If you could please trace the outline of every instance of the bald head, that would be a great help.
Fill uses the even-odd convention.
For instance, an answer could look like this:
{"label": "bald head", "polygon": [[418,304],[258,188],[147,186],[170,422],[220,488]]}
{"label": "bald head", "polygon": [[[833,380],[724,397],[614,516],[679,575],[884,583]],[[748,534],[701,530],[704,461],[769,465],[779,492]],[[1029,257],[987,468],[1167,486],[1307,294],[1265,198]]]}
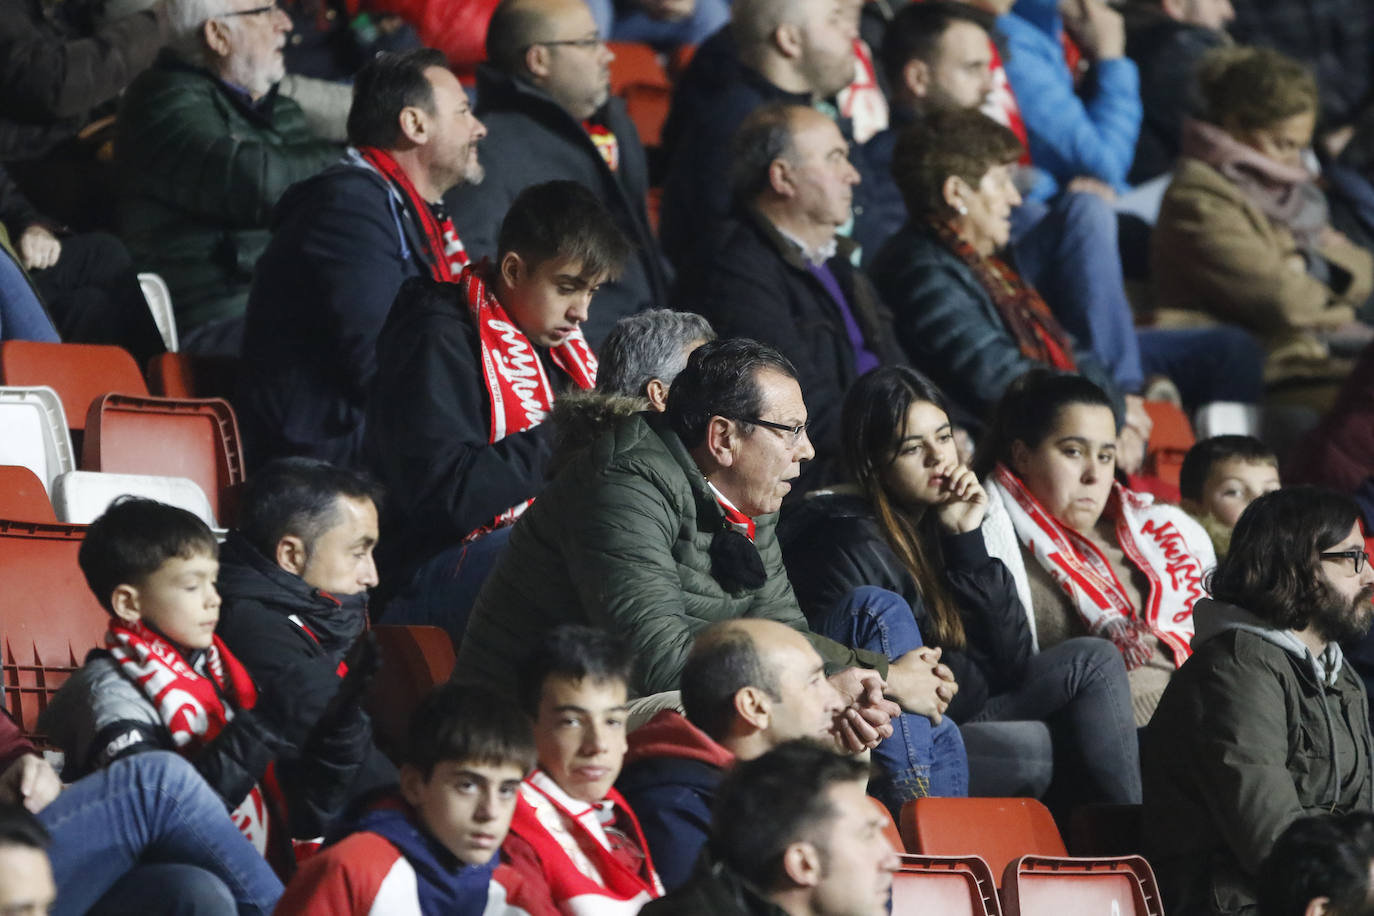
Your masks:
{"label": "bald head", "polygon": [[511,77],[521,79],[542,90],[576,119],[583,120],[593,115],[609,98],[609,66],[613,56],[600,37],[597,26],[589,8],[582,0],[502,0],[489,24],[486,42],[488,58],[494,66]]}

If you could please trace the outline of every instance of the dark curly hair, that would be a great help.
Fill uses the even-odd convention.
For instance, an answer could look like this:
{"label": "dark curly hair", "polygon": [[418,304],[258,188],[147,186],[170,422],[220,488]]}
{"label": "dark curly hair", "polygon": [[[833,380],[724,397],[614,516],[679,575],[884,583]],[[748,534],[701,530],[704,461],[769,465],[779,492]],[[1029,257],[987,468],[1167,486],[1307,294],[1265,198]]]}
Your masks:
{"label": "dark curly hair", "polygon": [[898,138],[891,163],[891,172],[912,218],[951,218],[955,213],[944,200],[944,182],[951,176],[957,176],[975,189],[991,167],[1016,162],[1024,151],[1014,132],[977,111],[969,110],[936,111],[905,130]]}

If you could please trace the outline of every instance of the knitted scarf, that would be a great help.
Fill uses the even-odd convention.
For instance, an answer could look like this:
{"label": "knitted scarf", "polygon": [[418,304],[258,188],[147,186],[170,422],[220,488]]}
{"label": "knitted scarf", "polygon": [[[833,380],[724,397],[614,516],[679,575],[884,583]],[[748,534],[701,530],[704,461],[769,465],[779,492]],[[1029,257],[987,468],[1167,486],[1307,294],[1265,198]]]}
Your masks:
{"label": "knitted scarf", "polygon": [[359,147],[358,152],[362,158],[385,177],[400,193],[417,219],[427,244],[432,279],[439,282],[453,282],[460,271],[469,264],[469,258],[458,236],[452,219],[440,204],[437,212],[420,195],[409,178],[389,153],[377,147]]}
{"label": "knitted scarf", "polygon": [[[489,398],[491,424],[488,442],[495,443],[511,433],[523,431],[541,423],[552,408],[554,393],[534,346],[507,314],[487,283],[488,265],[484,263],[465,267],[456,280],[478,331],[484,379]],[[596,381],[597,359],[579,329],[575,330],[563,343],[550,349],[550,358],[581,389],[591,389]],[[469,538],[509,523],[521,514],[533,500],[528,500],[503,512],[491,522],[471,534]]]}
{"label": "knitted scarf", "polygon": [[981,255],[967,242],[960,238],[944,221],[930,220],[929,226],[940,242],[972,270],[1016,340],[1022,355],[1058,370],[1071,372],[1077,369],[1070,340],[1036,290],[1022,279],[1016,271],[998,257]]}
{"label": "knitted scarf", "polygon": [[[189,758],[216,738],[232,718],[236,707],[251,709],[256,703],[257,691],[246,670],[216,635],[201,659],[203,672],[198,671],[172,642],[142,623],[111,620],[104,643],[123,674],[147,695],[179,753]],[[275,782],[269,771],[230,815],[235,823],[260,853],[266,855],[269,847],[269,808],[262,786],[275,794]]]}

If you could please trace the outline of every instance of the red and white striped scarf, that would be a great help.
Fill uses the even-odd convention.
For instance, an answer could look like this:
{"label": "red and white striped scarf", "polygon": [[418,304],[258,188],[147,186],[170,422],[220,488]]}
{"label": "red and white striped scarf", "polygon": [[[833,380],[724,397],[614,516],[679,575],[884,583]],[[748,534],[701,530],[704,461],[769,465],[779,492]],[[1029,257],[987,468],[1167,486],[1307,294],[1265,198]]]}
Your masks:
{"label": "red and white striped scarf", "polygon": [[427,245],[432,278],[440,282],[452,282],[471,261],[458,235],[452,219],[440,204],[438,216],[427,201],[422,198],[405,172],[387,151],[374,147],[360,147],[358,151],[361,157],[391,182],[408,202],[410,209],[418,220]]}

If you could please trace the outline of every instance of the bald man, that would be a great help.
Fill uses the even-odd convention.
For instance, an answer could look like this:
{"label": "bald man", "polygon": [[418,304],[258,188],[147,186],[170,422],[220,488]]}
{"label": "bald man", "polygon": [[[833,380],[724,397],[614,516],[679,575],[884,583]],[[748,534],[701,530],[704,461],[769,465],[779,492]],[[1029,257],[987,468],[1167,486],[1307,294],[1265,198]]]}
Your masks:
{"label": "bald man", "polygon": [[848,704],[825,677],[822,659],[801,632],[775,621],[748,618],[722,622],[702,632],[695,642],[681,675],[681,694],[687,717],[668,709],[630,734],[628,754],[617,787],[638,815],[661,880],[669,891],[686,882],[707,836],[715,790],[725,770],[737,760],[753,760],[785,741],[801,738],[831,740],[837,719]]}
{"label": "bald man", "polygon": [[644,151],[622,101],[609,96],[609,65],[613,55],[600,39],[591,13],[582,0],[503,0],[491,18],[486,40],[488,62],[478,68],[478,114],[489,132],[479,154],[487,169],[484,183],[456,189],[445,198],[466,247],[477,258],[496,254],[499,226],[514,198],[529,185],[559,179],[577,181],[593,191],[607,205],[620,229],[633,241],[636,252],[619,280],[608,284],[598,293],[597,306],[582,331],[595,349],[619,319],[644,309],[667,306],[667,281],[658,245],[649,225],[646,203],[649,175]]}

